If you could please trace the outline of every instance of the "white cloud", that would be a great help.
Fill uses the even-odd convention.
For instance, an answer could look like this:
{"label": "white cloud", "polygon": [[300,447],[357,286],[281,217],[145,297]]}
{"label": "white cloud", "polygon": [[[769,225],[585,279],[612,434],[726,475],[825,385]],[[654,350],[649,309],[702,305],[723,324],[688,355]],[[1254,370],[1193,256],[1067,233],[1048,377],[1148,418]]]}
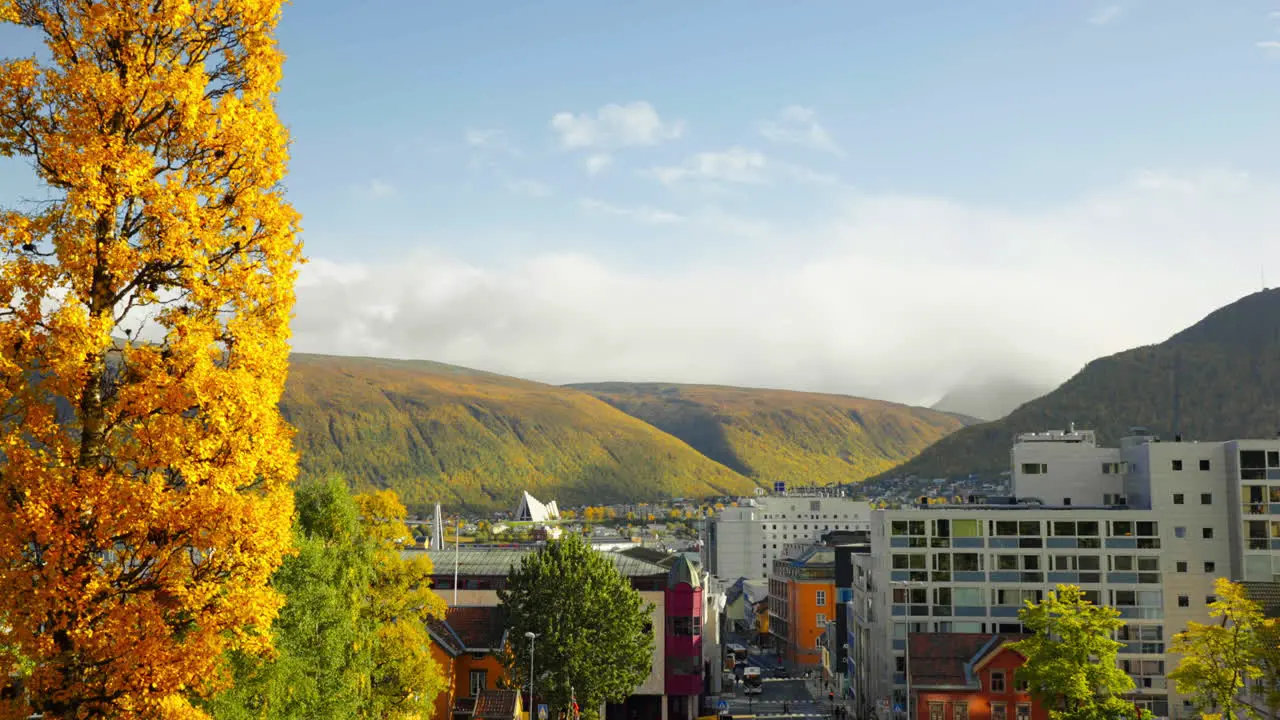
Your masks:
{"label": "white cloud", "polygon": [[1255,44],[1260,49],[1264,50],[1269,55],[1275,57],[1280,57],[1280,41],[1261,41]]}
{"label": "white cloud", "polygon": [[468,146],[477,149],[498,152],[510,155],[519,155],[519,151],[502,130],[481,128],[472,128],[465,131],[464,140]]}
{"label": "white cloud", "polygon": [[563,112],[555,114],[550,121],[550,127],[559,134],[561,145],[566,148],[597,148],[653,145],[680,137],[684,131],[684,121],[664,121],[651,104],[642,100],[624,105],[608,104],[598,109],[594,114]]}
{"label": "white cloud", "polygon": [[[1161,340],[1218,307],[1257,289],[1259,264],[1280,268],[1280,253],[1270,231],[1280,225],[1280,185],[1226,172],[1187,176],[1146,173],[1102,192],[1035,212],[975,206],[945,199],[849,192],[834,214],[784,228],[757,227],[750,243],[691,217],[685,223],[655,224],[654,237],[703,252],[667,266],[636,266],[633,260],[554,251],[476,265],[430,250],[383,265],[343,265],[317,260],[303,268],[294,330],[296,348],[308,351],[426,358],[553,382],[614,379],[707,382],[836,391],[911,402],[930,402],[955,382],[1008,373],[1036,381],[1060,381],[1094,357]],[[601,203],[593,211],[627,216],[627,210]]]}
{"label": "white cloud", "polygon": [[550,187],[544,183],[535,180],[524,178],[509,178],[505,182],[507,188],[515,193],[532,197],[548,197],[553,194]]}
{"label": "white cloud", "polygon": [[613,160],[612,156],[606,153],[597,153],[589,156],[584,163],[587,172],[591,175],[595,175],[600,173],[612,164]]}
{"label": "white cloud", "polygon": [[1109,24],[1118,19],[1125,13],[1125,6],[1116,4],[1099,7],[1092,12],[1087,19],[1089,23],[1100,26]]}
{"label": "white cloud", "polygon": [[734,147],[722,152],[701,152],[692,156],[679,166],[667,166],[654,168],[651,172],[662,184],[673,185],[688,181],[700,181],[757,184],[763,184],[768,181],[767,172],[770,163],[763,154],[739,147]]}
{"label": "white cloud", "polygon": [[835,176],[817,172],[803,166],[776,161],[757,151],[735,146],[724,151],[696,153],[679,165],[654,167],[646,173],[668,187],[692,184],[711,189],[719,188],[726,184],[755,185],[768,185],[779,179],[788,179],[795,182],[814,185],[835,185],[840,183]]}
{"label": "white cloud", "polygon": [[828,132],[818,121],[816,112],[811,108],[792,105],[781,110],[776,118],[759,124],[759,131],[762,136],[774,142],[799,145],[822,151],[837,153],[842,152]]}
{"label": "white cloud", "polygon": [[590,198],[586,198],[580,201],[580,205],[584,211],[594,214],[610,215],[630,218],[646,224],[671,224],[684,222],[686,218],[680,214],[644,206],[631,208],[618,206]]}
{"label": "white cloud", "polygon": [[378,179],[373,179],[365,183],[354,187],[352,192],[366,199],[382,199],[394,197],[398,195],[398,189],[391,183]]}

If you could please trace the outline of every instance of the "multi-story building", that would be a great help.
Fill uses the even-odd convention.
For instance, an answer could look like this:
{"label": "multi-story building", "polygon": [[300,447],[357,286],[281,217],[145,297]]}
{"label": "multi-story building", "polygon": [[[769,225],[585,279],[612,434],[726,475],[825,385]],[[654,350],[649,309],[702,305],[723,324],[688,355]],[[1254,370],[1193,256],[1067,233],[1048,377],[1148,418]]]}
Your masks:
{"label": "multi-story building", "polygon": [[1208,443],[1164,442],[1144,431],[1124,439],[1119,448],[1098,447],[1091,431],[1019,435],[1013,449],[1013,498],[972,498],[970,504],[922,506],[873,512],[870,555],[853,555],[853,598],[848,608],[852,705],[865,714],[887,704],[907,712],[907,641],[915,633],[1019,634],[1018,609],[1061,583],[1080,585],[1093,602],[1117,607],[1127,624],[1117,638],[1125,643],[1119,662],[1137,683],[1132,699],[1159,717],[1194,717],[1194,713],[1166,679],[1177,660],[1166,655],[1166,644],[1192,620],[1205,621],[1216,577],[1271,581],[1280,573],[1280,521],[1271,521],[1271,507],[1280,515],[1280,440],[1246,440]]}
{"label": "multi-story building", "polygon": [[726,508],[706,524],[702,553],[703,565],[713,575],[729,584],[742,577],[756,579],[767,577],[775,559],[785,556],[786,545],[798,543],[806,546],[832,531],[865,531],[869,528],[870,507],[867,502],[843,498],[782,495],[767,495],[744,500],[740,506]]}
{"label": "multi-story building", "polygon": [[[718,623],[703,623],[705,617],[717,617],[721,609],[718,598],[706,590],[710,577],[682,555],[667,555],[638,548],[631,551],[604,553],[647,603],[653,604],[650,622],[654,631],[654,652],[649,676],[624,703],[606,705],[600,716],[606,720],[692,720],[699,716],[700,699],[720,692],[720,673],[708,671],[713,660],[718,665],[721,654]],[[499,605],[498,593],[512,568],[536,548],[497,548],[432,551],[406,548],[405,555],[427,552],[433,563],[432,586],[451,608],[491,608]]]}
{"label": "multi-story building", "polygon": [[835,583],[835,548],[822,546],[810,546],[794,558],[785,557],[774,560],[774,568],[769,578],[769,629],[774,648],[783,662],[792,667],[817,668],[821,665],[823,646],[821,640],[829,617],[833,617],[838,608]]}

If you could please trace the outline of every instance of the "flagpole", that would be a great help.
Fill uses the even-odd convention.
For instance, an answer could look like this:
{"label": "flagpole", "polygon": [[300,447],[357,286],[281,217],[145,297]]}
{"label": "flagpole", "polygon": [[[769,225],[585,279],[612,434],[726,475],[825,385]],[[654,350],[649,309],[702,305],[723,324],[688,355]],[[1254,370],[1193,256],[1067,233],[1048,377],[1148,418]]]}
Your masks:
{"label": "flagpole", "polygon": [[455,527],[455,561],[453,587],[453,606],[458,607],[458,577],[461,520],[458,523]]}

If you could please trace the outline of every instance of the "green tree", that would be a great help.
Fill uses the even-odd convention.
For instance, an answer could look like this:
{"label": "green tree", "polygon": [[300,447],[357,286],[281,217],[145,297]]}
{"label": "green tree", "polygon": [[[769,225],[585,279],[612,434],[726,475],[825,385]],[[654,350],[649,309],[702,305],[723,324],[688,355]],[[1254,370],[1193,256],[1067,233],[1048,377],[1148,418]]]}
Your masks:
{"label": "green tree", "polygon": [[1182,656],[1177,668],[1168,675],[1175,682],[1177,691],[1189,696],[1194,707],[1203,714],[1218,714],[1227,719],[1257,716],[1253,709],[1238,699],[1248,679],[1260,677],[1263,671],[1259,663],[1259,628],[1264,620],[1258,605],[1247,597],[1243,587],[1220,577],[1215,584],[1216,600],[1209,605],[1209,616],[1218,620],[1208,625],[1190,621],[1187,630],[1174,636],[1168,652]]}
{"label": "green tree", "polygon": [[[1116,661],[1121,644],[1112,638],[1123,624],[1116,609],[1092,604],[1078,586],[1060,585],[1038,604],[1029,603],[1019,611],[1019,619],[1032,633],[1031,637],[1011,644],[1012,648],[1024,656],[1027,662],[1017,672],[1018,679],[1026,682],[1033,696],[1046,707],[1052,720],[1112,720],[1135,717],[1135,705],[1119,696],[1135,688],[1133,680],[1117,666]],[[1150,718],[1150,712],[1143,711],[1142,718]]]}
{"label": "green tree", "polygon": [[295,542],[298,553],[287,558],[273,577],[272,584],[287,600],[273,626],[276,655],[268,660],[247,653],[233,652],[226,659],[236,684],[210,701],[206,709],[218,720],[284,719],[309,720],[343,720],[359,716],[372,667],[372,624],[362,611],[374,577],[373,554],[360,523],[358,509],[344,482],[333,480],[299,489],[296,494]]}
{"label": "green tree", "polygon": [[650,673],[654,643],[650,618],[654,606],[646,603],[608,557],[591,549],[583,538],[571,534],[523,558],[519,566],[513,568],[499,597],[508,612],[510,651],[505,660],[509,674],[519,685],[528,686],[530,642],[524,633],[535,632],[535,692],[555,709],[567,708],[573,691],[586,720],[595,720],[602,702],[621,702],[643,682]]}

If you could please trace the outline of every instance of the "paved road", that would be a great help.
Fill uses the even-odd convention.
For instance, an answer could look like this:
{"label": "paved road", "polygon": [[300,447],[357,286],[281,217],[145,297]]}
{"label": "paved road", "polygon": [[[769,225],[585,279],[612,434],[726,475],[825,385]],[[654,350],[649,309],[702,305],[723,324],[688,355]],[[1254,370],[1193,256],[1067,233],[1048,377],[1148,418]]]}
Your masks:
{"label": "paved road", "polygon": [[734,718],[753,715],[762,718],[829,718],[830,712],[825,699],[820,702],[814,700],[806,683],[799,679],[784,680],[768,678],[764,681],[762,694],[748,698],[740,685],[735,688],[732,697],[727,692],[721,697],[729,703],[729,712]]}

